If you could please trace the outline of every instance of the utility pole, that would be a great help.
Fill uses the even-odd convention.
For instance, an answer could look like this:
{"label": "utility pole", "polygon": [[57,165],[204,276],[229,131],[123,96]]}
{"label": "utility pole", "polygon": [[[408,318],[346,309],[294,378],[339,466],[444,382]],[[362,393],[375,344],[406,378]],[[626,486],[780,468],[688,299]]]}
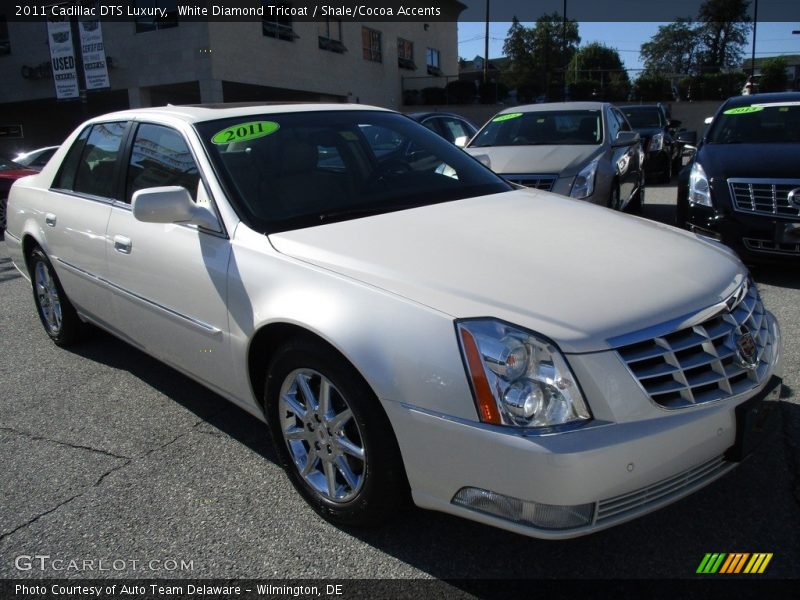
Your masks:
{"label": "utility pole", "polygon": [[483,83],[488,84],[489,49],[489,30],[490,8],[490,0],[486,0],[485,23],[485,41],[484,50],[483,73]]}
{"label": "utility pole", "polygon": [[753,30],[752,51],[751,58],[750,81],[753,82],[755,67],[755,57],[756,39],[756,35],[758,15],[758,0],[754,0],[754,13]]}
{"label": "utility pole", "polygon": [[568,66],[567,57],[567,36],[566,32],[567,22],[567,0],[563,0],[563,10],[562,33],[562,56],[564,61],[565,61],[563,69],[563,83],[562,100],[566,101],[568,93],[567,80],[567,70]]}

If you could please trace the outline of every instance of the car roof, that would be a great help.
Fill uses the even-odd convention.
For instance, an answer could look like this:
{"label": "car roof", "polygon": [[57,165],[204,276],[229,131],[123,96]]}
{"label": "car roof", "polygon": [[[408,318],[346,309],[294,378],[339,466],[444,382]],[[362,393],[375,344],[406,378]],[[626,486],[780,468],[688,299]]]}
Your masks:
{"label": "car roof", "polygon": [[370,110],[368,111],[393,112],[387,109],[367,105],[339,103],[260,103],[234,103],[191,105],[169,105],[157,107],[132,109],[106,114],[91,121],[99,121],[130,119],[151,116],[166,116],[178,119],[189,123],[193,123],[258,114],[274,114],[308,112]]}
{"label": "car roof", "polygon": [[800,101],[800,92],[779,92],[777,93],[760,93],[749,95],[735,96],[728,99],[724,104],[727,107],[748,106],[761,103],[788,102],[796,102]]}
{"label": "car roof", "polygon": [[420,120],[431,117],[453,117],[462,120],[469,120],[464,117],[455,113],[445,112],[430,111],[428,112],[420,112],[406,113],[406,115],[415,120]]}
{"label": "car roof", "polygon": [[660,103],[653,104],[645,104],[627,105],[619,106],[619,108],[623,110],[630,109],[658,109],[664,106]]}
{"label": "car roof", "polygon": [[540,103],[511,107],[500,112],[499,115],[504,114],[520,112],[539,112],[557,110],[600,110],[610,105],[609,103],[592,101],[579,101],[574,102],[562,102]]}

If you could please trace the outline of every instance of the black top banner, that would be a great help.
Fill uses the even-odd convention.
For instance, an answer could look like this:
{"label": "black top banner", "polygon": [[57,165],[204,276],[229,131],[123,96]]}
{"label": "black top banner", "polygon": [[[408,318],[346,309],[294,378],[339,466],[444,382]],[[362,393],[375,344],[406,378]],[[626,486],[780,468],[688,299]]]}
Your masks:
{"label": "black top banner", "polygon": [[[182,21],[244,21],[261,20],[324,21],[331,18],[355,21],[431,22],[441,21],[481,22],[487,20],[495,22],[507,22],[516,17],[523,22],[531,22],[546,14],[556,13],[578,22],[670,22],[680,18],[696,20],[705,0],[606,0],[602,2],[594,0],[285,0],[4,0],[0,15],[5,14],[7,21],[38,21],[55,18],[97,18],[105,20],[131,21],[144,18],[169,19],[177,18]],[[748,17],[751,22],[757,10],[758,21],[796,23],[800,28],[800,0],[749,0]]]}

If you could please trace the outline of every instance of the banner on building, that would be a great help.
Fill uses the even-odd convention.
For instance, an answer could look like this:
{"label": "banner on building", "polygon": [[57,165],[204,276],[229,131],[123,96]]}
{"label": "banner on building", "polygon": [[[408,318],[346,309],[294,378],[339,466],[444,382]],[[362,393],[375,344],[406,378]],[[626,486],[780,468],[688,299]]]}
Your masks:
{"label": "banner on building", "polygon": [[110,87],[101,25],[98,19],[78,21],[84,74],[87,90],[96,90]]}
{"label": "banner on building", "polygon": [[47,27],[53,77],[57,100],[79,98],[79,88],[70,20],[62,20],[60,21],[47,21]]}

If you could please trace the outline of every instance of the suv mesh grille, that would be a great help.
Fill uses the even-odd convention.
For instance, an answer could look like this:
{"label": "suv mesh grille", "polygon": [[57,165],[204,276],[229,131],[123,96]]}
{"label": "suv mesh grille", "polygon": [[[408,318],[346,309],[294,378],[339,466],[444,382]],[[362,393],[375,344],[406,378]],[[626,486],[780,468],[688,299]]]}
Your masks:
{"label": "suv mesh grille", "polygon": [[[772,339],[765,311],[755,284],[751,284],[745,295],[737,305],[699,324],[645,341],[620,347],[617,352],[647,394],[658,404],[669,409],[677,409],[727,398],[754,388],[767,374],[773,354]],[[749,369],[741,365],[737,349],[737,338],[747,329],[755,342],[757,359],[755,368]]]}
{"label": "suv mesh grille", "polygon": [[[786,217],[795,219],[800,218],[800,207],[794,205],[788,200],[788,195],[791,190],[800,188],[800,180],[752,180],[729,178],[728,182],[735,210],[741,212]],[[800,193],[797,199],[800,200]]]}

